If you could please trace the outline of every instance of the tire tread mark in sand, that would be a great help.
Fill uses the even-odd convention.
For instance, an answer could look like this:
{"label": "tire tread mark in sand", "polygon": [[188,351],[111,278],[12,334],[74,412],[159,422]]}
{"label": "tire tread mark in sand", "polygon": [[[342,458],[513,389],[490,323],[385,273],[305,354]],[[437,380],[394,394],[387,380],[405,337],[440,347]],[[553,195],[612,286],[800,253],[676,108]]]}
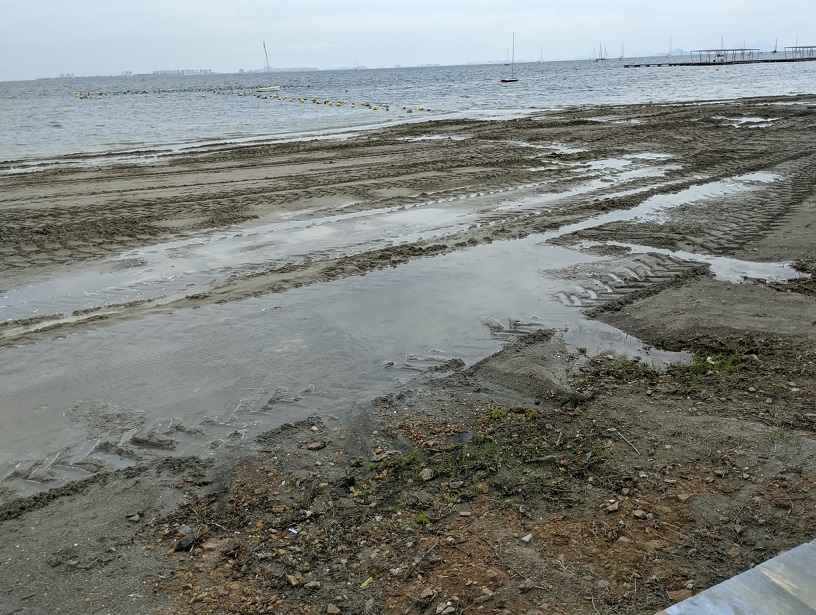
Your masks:
{"label": "tire tread mark in sand", "polygon": [[623,257],[564,272],[563,277],[571,280],[571,286],[557,293],[557,296],[566,307],[592,308],[623,300],[634,293],[640,294],[666,286],[691,275],[700,267],[696,264],[680,261],[672,257],[659,254],[649,253]]}
{"label": "tire tread mark in sand", "polygon": [[[780,187],[771,185],[747,197],[740,195],[688,206],[704,210],[704,224],[698,224],[699,233],[684,236],[680,241],[674,232],[670,243],[685,250],[715,254],[730,253],[764,236],[813,194],[813,188],[808,179],[814,171],[814,161],[805,161],[801,164],[785,165],[780,170],[794,174],[793,181]],[[566,306],[596,308],[608,304],[625,302],[627,297],[635,293],[640,294],[651,285],[664,285],[700,271],[703,266],[658,254],[651,253],[634,257],[624,257],[608,262],[606,271],[597,271],[598,264],[593,275],[585,273],[577,278],[578,286],[557,293]],[[601,242],[611,240],[633,242],[639,240],[660,243],[654,239],[660,228],[650,224],[649,232],[639,233],[636,225],[616,223],[574,234],[571,238],[591,239]],[[590,293],[586,286],[594,282],[596,288]],[[638,262],[636,266],[628,265],[633,261]]]}

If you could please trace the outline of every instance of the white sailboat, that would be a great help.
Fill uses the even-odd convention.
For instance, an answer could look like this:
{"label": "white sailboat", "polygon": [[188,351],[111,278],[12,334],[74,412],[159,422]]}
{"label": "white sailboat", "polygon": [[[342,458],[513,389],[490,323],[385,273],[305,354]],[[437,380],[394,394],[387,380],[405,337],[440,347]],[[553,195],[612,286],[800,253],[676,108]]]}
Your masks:
{"label": "white sailboat", "polygon": [[[261,87],[256,90],[259,92],[271,92],[280,90],[280,85],[274,85],[270,86]],[[263,41],[263,46],[265,55],[266,63],[266,68],[265,72],[268,76],[271,70],[269,64],[267,51],[265,41]]]}
{"label": "white sailboat", "polygon": [[509,77],[505,77],[500,79],[500,83],[513,83],[518,81],[519,79],[515,76],[514,71],[514,34],[513,32],[512,47],[512,52],[510,65],[511,69],[511,73]]}

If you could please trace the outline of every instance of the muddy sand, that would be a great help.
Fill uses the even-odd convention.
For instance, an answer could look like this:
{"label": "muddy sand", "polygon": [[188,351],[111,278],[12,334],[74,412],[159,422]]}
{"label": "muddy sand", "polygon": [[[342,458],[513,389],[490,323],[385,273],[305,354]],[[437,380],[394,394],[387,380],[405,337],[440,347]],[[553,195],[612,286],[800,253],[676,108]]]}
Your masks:
{"label": "muddy sand", "polygon": [[[237,305],[243,300],[403,265],[418,259],[443,259],[493,242],[535,239],[604,258],[556,271],[562,304],[685,360],[657,366],[643,357],[593,352],[564,342],[563,332],[518,322],[490,325],[505,349],[472,365],[454,359],[427,367],[401,391],[377,398],[340,418],[321,414],[279,426],[217,456],[173,455],[167,438],[137,439],[109,451],[136,461],[117,469],[78,460],[87,478],[58,481],[36,464],[5,474],[0,492],[0,613],[653,613],[810,539],[816,534],[816,195],[816,98],[802,97],[689,104],[566,109],[507,121],[441,121],[392,127],[343,140],[210,147],[138,165],[54,166],[38,172],[0,175],[0,286],[5,292],[110,264],[105,259],[132,250],[266,221],[303,221],[385,210],[458,207],[466,223],[389,246],[371,239],[302,257],[263,263],[200,287],[135,300],[9,319],[0,325],[0,363],[13,350],[206,305]],[[31,496],[13,490],[24,482],[42,486]]]}

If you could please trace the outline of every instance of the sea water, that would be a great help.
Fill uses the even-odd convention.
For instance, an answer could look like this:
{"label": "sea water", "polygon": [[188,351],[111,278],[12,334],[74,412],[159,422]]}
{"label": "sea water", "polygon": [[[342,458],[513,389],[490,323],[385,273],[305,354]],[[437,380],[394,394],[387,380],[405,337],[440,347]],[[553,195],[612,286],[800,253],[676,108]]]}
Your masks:
{"label": "sea water", "polygon": [[[514,70],[520,81],[509,85],[499,82],[508,69],[500,64],[353,70],[176,76],[146,75],[0,82],[0,172],[21,171],[20,164],[79,154],[112,154],[146,160],[162,151],[193,147],[206,143],[240,140],[305,138],[361,130],[390,123],[445,117],[505,117],[537,111],[580,105],[726,100],[744,97],[813,93],[816,80],[816,62],[679,67],[625,68],[625,60],[519,63]],[[258,93],[259,86],[281,85],[279,92]]]}

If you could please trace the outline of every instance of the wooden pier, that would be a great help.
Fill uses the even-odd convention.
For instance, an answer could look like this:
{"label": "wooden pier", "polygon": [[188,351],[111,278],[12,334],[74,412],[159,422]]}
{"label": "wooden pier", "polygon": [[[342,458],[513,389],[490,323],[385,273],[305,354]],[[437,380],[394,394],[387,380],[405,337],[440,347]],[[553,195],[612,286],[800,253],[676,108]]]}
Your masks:
{"label": "wooden pier", "polygon": [[658,615],[750,615],[769,614],[816,615],[816,540],[799,546],[726,581],[661,611]]}
{"label": "wooden pier", "polygon": [[745,64],[786,63],[816,61],[816,46],[797,46],[793,47],[785,47],[784,54],[780,57],[763,57],[759,49],[752,48],[714,49],[694,50],[690,52],[690,60],[672,61],[647,62],[624,64],[624,68],[661,67],[686,66],[721,66]]}

